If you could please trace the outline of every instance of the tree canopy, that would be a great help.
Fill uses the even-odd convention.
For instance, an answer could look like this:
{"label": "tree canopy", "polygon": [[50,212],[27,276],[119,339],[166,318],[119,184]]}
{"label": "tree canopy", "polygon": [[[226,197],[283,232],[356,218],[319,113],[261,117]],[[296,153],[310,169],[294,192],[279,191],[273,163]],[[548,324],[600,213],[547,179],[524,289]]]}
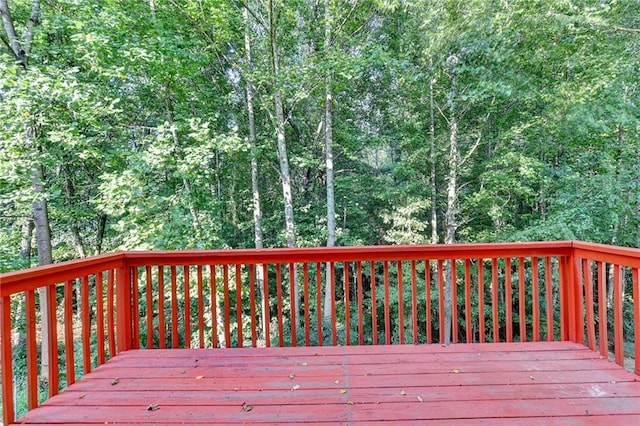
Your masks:
{"label": "tree canopy", "polygon": [[[633,0],[441,0],[253,1],[222,0],[76,1],[1,0],[0,51],[0,271],[32,265],[34,203],[46,200],[54,261],[119,249],[254,248],[254,230],[260,226],[264,247],[291,245],[290,225],[298,246],[326,246],[330,235],[336,245],[575,239],[640,247],[640,3]],[[287,199],[294,214],[287,216]]]}

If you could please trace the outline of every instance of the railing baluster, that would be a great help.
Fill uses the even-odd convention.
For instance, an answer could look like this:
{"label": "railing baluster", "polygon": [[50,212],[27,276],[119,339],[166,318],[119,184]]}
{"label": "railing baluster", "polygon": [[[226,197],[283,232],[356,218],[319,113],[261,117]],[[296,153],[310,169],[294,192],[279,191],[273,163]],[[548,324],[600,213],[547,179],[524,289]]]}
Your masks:
{"label": "railing baluster", "polygon": [[485,285],[484,282],[484,261],[481,257],[478,260],[478,305],[479,339],[479,343],[486,343],[485,311],[484,300],[485,295],[484,290]]}
{"label": "railing baluster", "polygon": [[553,304],[552,277],[552,269],[551,258],[547,256],[545,259],[545,293],[547,328],[547,341],[553,341],[555,338],[554,313]]}
{"label": "railing baluster", "polygon": [[152,278],[152,267],[149,265],[145,265],[145,274],[146,308],[146,317],[147,349],[153,349],[153,301]]}
{"label": "railing baluster", "polygon": [[398,299],[398,317],[399,339],[399,344],[405,344],[404,326],[404,303],[403,280],[402,261],[396,261],[397,271],[397,277]]}
{"label": "railing baluster", "polygon": [[268,280],[268,266],[266,263],[262,264],[263,272],[263,305],[264,327],[265,343],[266,347],[270,347],[270,300]]}
{"label": "railing baluster", "polygon": [[241,265],[236,263],[235,268],[235,278],[236,300],[236,313],[237,335],[237,347],[243,347],[243,333],[242,310],[242,288]]}
{"label": "railing baluster", "polygon": [[189,265],[183,265],[183,289],[184,311],[184,348],[191,348],[191,315],[190,282],[190,269]]}
{"label": "railing baluster", "polygon": [[425,302],[426,338],[426,343],[431,344],[433,340],[432,337],[432,330],[431,307],[431,261],[427,259],[425,262]]}
{"label": "railing baluster", "polygon": [[466,343],[472,343],[472,322],[471,287],[471,259],[465,259],[464,287],[465,289],[465,325]]}
{"label": "railing baluster", "polygon": [[518,314],[519,326],[520,342],[527,342],[526,327],[526,301],[525,284],[524,267],[524,258],[520,257],[518,260],[518,289],[519,299]]}
{"label": "railing baluster", "polygon": [[5,296],[0,299],[0,330],[1,334],[0,338],[2,343],[2,351],[0,358],[1,370],[3,375],[3,379],[1,384],[2,388],[3,414],[3,422],[6,426],[15,422],[15,415],[14,406],[15,396],[13,392],[13,370],[12,355],[11,332],[12,328],[11,311],[11,300],[9,296]]}
{"label": "railing baluster", "polygon": [[569,314],[568,309],[568,297],[566,285],[569,281],[568,266],[568,261],[566,256],[559,259],[559,274],[560,278],[559,283],[559,292],[560,314],[560,340],[569,340],[567,318]]}
{"label": "railing baluster", "polygon": [[198,346],[200,349],[204,348],[204,290],[202,274],[202,265],[198,265],[197,273],[198,299]]}
{"label": "railing baluster", "polygon": [[640,375],[640,276],[640,268],[634,268],[632,271],[632,284],[633,288],[632,291],[633,299],[634,325],[634,338],[635,348],[634,355],[635,363],[634,367],[635,374]]}
{"label": "railing baluster", "polygon": [[250,311],[251,337],[252,347],[256,347],[257,343],[257,327],[256,320],[255,285],[255,271],[256,265],[252,264],[247,264],[249,272],[249,283]]}
{"label": "railing baluster", "polygon": [[133,325],[132,330],[132,348],[137,350],[140,346],[140,326],[139,303],[139,272],[138,267],[133,267],[132,280],[132,321]]}
{"label": "railing baluster", "polygon": [[230,349],[231,345],[230,318],[230,305],[229,282],[229,276],[228,265],[224,263],[223,268],[223,285],[224,321],[224,325],[225,347]]}
{"label": "railing baluster", "polygon": [[178,320],[178,305],[177,282],[177,270],[175,265],[170,265],[170,280],[171,302],[171,340],[172,348],[175,349],[179,347]]}
{"label": "railing baluster", "polygon": [[350,290],[349,263],[345,261],[343,264],[343,286],[344,290],[345,312],[345,344],[350,346],[350,330],[351,326],[350,315]]}
{"label": "railing baluster", "polygon": [[593,283],[591,269],[592,261],[583,258],[582,265],[583,275],[585,278],[585,286],[586,308],[587,325],[588,347],[595,351],[595,325],[593,303]]}
{"label": "railing baluster", "polygon": [[614,284],[613,288],[614,310],[614,345],[615,359],[617,364],[622,365],[624,360],[623,337],[623,330],[622,293],[622,280],[623,276],[621,273],[621,266],[616,264],[614,266]]}
{"label": "railing baluster", "polygon": [[532,271],[532,321],[533,323],[532,338],[534,342],[538,342],[540,339],[540,322],[539,289],[539,284],[538,257],[531,257]]}
{"label": "railing baluster", "polygon": [[371,292],[370,290],[371,298],[371,305],[372,327],[372,337],[373,345],[377,345],[378,343],[377,313],[376,281],[375,268],[375,262],[370,260],[370,262]]}
{"label": "railing baluster", "polygon": [[[66,381],[67,382],[67,386],[75,383],[75,369],[74,346],[74,340],[73,327],[74,323],[73,316],[73,280],[67,280],[64,284],[64,322],[65,344]],[[83,304],[83,311],[87,306]]]}
{"label": "railing baluster", "polygon": [[218,336],[218,323],[217,319],[218,315],[217,288],[217,281],[216,266],[212,264],[209,266],[210,270],[210,303],[212,326],[211,325],[212,341],[212,347],[215,348],[219,347]]}
{"label": "railing baluster", "polygon": [[506,342],[513,342],[513,332],[512,297],[512,281],[511,258],[507,257],[505,260],[505,300],[506,330]]}
{"label": "railing baluster", "polygon": [[607,357],[609,350],[609,344],[607,341],[607,299],[607,282],[605,278],[605,266],[604,262],[597,262],[598,274],[598,320],[600,343],[600,355]]}
{"label": "railing baluster", "polygon": [[499,327],[499,304],[498,291],[499,287],[498,272],[498,263],[496,258],[491,258],[491,268],[492,274],[491,283],[492,281],[491,290],[492,318],[492,329],[493,342],[500,342]]}
{"label": "railing baluster", "polygon": [[[36,299],[34,290],[28,290],[25,295],[26,299],[26,333],[27,355],[27,389],[28,409],[30,410],[39,406],[38,395],[38,379],[37,356],[36,333]],[[3,352],[2,357],[6,356]],[[5,366],[2,366],[4,372]],[[3,332],[4,335],[4,327]]]}
{"label": "railing baluster", "polygon": [[363,308],[364,300],[363,285],[362,262],[358,260],[357,265],[357,281],[358,303],[358,342],[360,345],[364,345],[364,321]]}
{"label": "railing baluster", "polygon": [[84,275],[81,279],[81,295],[82,301],[81,306],[82,328],[82,342],[83,364],[84,373],[85,375],[91,372],[91,360],[90,337],[91,326],[90,321],[90,312],[91,308],[89,302],[90,298],[88,276]]}
{"label": "railing baluster", "polygon": [[59,376],[58,353],[57,324],[57,304],[56,285],[51,285],[46,289],[46,293],[48,308],[48,321],[43,324],[50,324],[51,326],[48,333],[49,339],[49,351],[48,355],[49,359],[49,398],[59,393]]}
{"label": "railing baluster", "polygon": [[303,266],[303,286],[304,308],[304,322],[305,342],[305,346],[310,346],[310,305],[309,282],[309,276],[308,263],[304,261]]}
{"label": "railing baluster", "polygon": [[322,263],[318,262],[316,264],[316,293],[317,319],[316,317],[317,325],[317,342],[319,346],[323,346],[323,316],[324,314],[322,304],[322,273],[321,269],[322,267]]}
{"label": "railing baluster", "polygon": [[283,321],[283,305],[282,282],[282,278],[281,265],[279,262],[276,266],[276,286],[277,308],[278,336],[278,346],[283,348],[284,344],[284,338],[283,331],[284,326]]}
{"label": "railing baluster", "polygon": [[197,291],[198,321],[198,332],[199,348],[205,348],[204,331],[205,326],[204,319],[204,302],[203,279],[203,265],[197,265]]}
{"label": "railing baluster", "polygon": [[437,264],[438,290],[439,306],[439,343],[444,343],[445,339],[445,305],[444,298],[445,291],[444,280],[443,261],[438,259]]}
{"label": "railing baluster", "polygon": [[104,281],[103,277],[104,271],[97,272],[95,277],[96,281],[96,311],[97,343],[97,349],[98,365],[102,365],[106,362],[105,349],[105,327],[104,306],[105,302],[104,297]]}
{"label": "railing baluster", "polygon": [[336,309],[336,305],[335,272],[335,266],[334,262],[330,262],[329,267],[330,284],[331,296],[331,320],[332,338],[332,342],[333,346],[337,346],[337,332]]}
{"label": "railing baluster", "polygon": [[289,263],[289,288],[290,304],[290,321],[291,343],[292,346],[297,346],[297,332],[296,328],[297,304],[297,287],[296,280],[297,280],[295,268],[293,263]]}
{"label": "railing baluster", "polygon": [[452,342],[457,344],[458,340],[458,317],[457,294],[457,263],[455,259],[451,259],[451,299],[452,307],[451,305],[452,313]]}
{"label": "railing baluster", "polygon": [[389,271],[388,270],[388,261],[384,260],[383,265],[384,303],[384,319],[385,341],[386,345],[391,344],[391,333],[390,310]]}
{"label": "railing baluster", "polygon": [[411,260],[411,273],[412,305],[411,303],[412,311],[412,327],[413,337],[412,341],[415,345],[419,342],[418,323],[418,317],[417,294],[417,279],[416,264],[416,260]]}
{"label": "railing baluster", "polygon": [[164,308],[165,304],[164,285],[164,266],[159,264],[158,269],[158,321],[159,343],[159,348],[162,349],[166,348],[165,317],[165,312]]}
{"label": "railing baluster", "polygon": [[107,318],[109,354],[109,358],[113,358],[115,355],[115,342],[116,338],[115,333],[114,308],[114,270],[109,268],[107,275]]}

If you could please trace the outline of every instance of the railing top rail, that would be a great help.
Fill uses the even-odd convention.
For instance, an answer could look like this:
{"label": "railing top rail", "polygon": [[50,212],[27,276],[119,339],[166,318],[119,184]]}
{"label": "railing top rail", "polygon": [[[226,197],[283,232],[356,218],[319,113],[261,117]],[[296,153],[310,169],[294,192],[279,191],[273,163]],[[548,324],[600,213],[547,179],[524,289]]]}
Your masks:
{"label": "railing top rail", "polygon": [[248,264],[271,263],[356,261],[409,260],[429,259],[431,260],[493,258],[528,256],[564,256],[572,254],[581,257],[633,267],[640,268],[640,249],[628,248],[576,241],[559,241],[553,242],[499,243],[459,244],[446,245],[372,246],[293,248],[214,250],[157,251],[141,251],[119,252],[0,274],[0,297],[71,279],[100,270],[120,267],[126,263],[130,266],[155,265],[179,265],[234,264],[239,263]]}
{"label": "railing top rail", "polygon": [[491,258],[527,256],[542,256],[569,255],[571,248],[571,241],[562,241],[558,242],[507,243],[459,244],[446,245],[372,246],[290,248],[219,250],[175,251],[135,251],[125,253],[127,265],[134,266],[153,264],[158,265],[184,264],[187,259],[191,265],[204,264],[229,264],[242,263],[247,264],[270,263],[354,261],[409,260],[427,259],[434,260]]}
{"label": "railing top rail", "polygon": [[578,241],[572,241],[573,252],[576,257],[585,258],[603,262],[612,263],[635,268],[640,268],[640,249],[623,247],[608,245]]}
{"label": "railing top rail", "polygon": [[5,297],[23,291],[34,290],[40,287],[62,282],[101,270],[106,270],[122,266],[125,256],[125,252],[115,252],[86,258],[68,261],[50,265],[40,266],[24,270],[8,272],[0,275],[0,297]]}

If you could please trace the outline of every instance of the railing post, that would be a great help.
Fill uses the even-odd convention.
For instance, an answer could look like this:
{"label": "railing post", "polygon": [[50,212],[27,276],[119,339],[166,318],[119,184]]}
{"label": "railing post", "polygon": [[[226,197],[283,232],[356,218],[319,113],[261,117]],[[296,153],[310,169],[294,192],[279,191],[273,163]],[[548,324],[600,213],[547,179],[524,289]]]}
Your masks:
{"label": "railing post", "polygon": [[132,294],[131,271],[124,257],[121,266],[117,269],[116,276],[116,306],[117,320],[116,324],[117,340],[117,352],[120,353],[128,350],[133,347],[132,338],[133,335],[132,330]]}
{"label": "railing post", "polygon": [[580,260],[575,256],[572,250],[569,256],[563,258],[562,263],[562,279],[560,285],[564,288],[560,291],[564,293],[563,308],[561,311],[564,317],[563,321],[566,327],[563,339],[578,343],[584,343],[584,323],[582,303],[582,282],[578,264]]}
{"label": "railing post", "polygon": [[2,371],[2,395],[3,417],[3,423],[6,425],[12,424],[15,420],[13,385],[12,347],[11,344],[11,305],[10,296],[0,298],[0,343],[1,347],[0,354],[0,359]]}

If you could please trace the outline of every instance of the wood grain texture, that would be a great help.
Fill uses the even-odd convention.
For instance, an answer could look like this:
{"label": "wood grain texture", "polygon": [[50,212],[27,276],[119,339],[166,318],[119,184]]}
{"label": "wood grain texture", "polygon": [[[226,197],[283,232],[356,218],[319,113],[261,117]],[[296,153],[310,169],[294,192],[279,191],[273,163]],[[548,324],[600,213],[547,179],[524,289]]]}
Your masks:
{"label": "wood grain texture", "polygon": [[628,372],[581,345],[565,342],[512,343],[514,344],[360,346],[341,347],[132,350],[120,354],[21,419],[21,423],[70,425],[87,424],[237,424],[248,423],[271,424],[366,424],[392,421],[396,424],[558,424],[631,425],[640,424],[640,377]]}

